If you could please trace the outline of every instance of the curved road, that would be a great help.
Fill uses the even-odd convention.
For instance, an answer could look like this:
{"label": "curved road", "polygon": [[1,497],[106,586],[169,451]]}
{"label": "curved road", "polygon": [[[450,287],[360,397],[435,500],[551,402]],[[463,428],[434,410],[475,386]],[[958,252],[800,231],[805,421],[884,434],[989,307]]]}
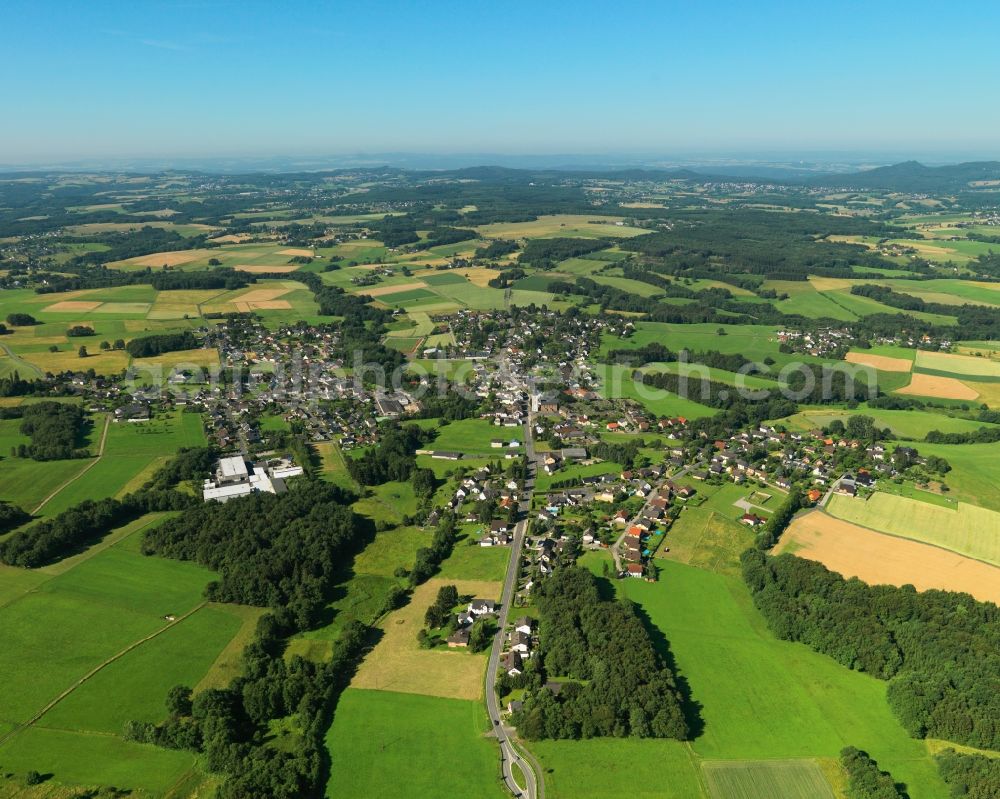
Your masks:
{"label": "curved road", "polygon": [[529,470],[520,507],[522,517],[515,527],[510,559],[502,592],[497,632],[489,657],[485,691],[488,714],[501,750],[501,763],[504,782],[514,796],[529,799],[544,799],[544,783],[531,766],[518,752],[502,722],[501,711],[495,689],[501,653],[509,614],[517,584],[522,549],[527,529],[535,476],[535,457],[532,435],[530,412],[529,419],[525,426],[525,444]]}

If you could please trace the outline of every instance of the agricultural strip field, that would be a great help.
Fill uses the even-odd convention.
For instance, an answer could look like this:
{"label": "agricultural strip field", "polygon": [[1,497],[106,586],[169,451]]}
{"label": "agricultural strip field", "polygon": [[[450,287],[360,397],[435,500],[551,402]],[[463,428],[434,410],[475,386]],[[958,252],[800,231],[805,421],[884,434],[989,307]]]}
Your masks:
{"label": "agricultural strip field", "polygon": [[953,377],[945,377],[913,372],[910,383],[904,387],[895,390],[899,394],[940,399],[965,400],[970,401],[980,396],[978,391]]}
{"label": "agricultural strip field", "polygon": [[541,216],[535,220],[524,222],[503,222],[480,226],[476,229],[482,239],[569,238],[625,238],[649,233],[644,229],[615,224],[621,221],[621,217],[570,214]]}
{"label": "agricultural strip field", "polygon": [[834,799],[834,795],[818,764],[811,760],[781,760],[777,761],[754,761],[710,762],[702,766],[711,799],[805,799]]}
{"label": "agricultural strip field", "polygon": [[838,495],[832,497],[826,509],[830,515],[869,529],[928,544],[1000,567],[1000,513],[960,501],[955,509],[877,491],[866,500]]}
{"label": "agricultural strip field", "polygon": [[383,637],[362,663],[351,683],[353,687],[473,700],[481,699],[487,653],[474,654],[464,650],[425,650],[420,648],[416,636],[422,625],[427,607],[432,604],[439,588],[445,584],[456,584],[459,594],[498,600],[502,586],[497,582],[432,579],[416,588],[408,605],[389,614],[381,624]]}
{"label": "agricultural strip field", "polygon": [[880,533],[831,516],[821,511],[812,511],[796,518],[783,535],[775,552],[787,552],[822,563],[828,568],[848,578],[856,577],[869,584],[912,585],[919,590],[935,589],[968,593],[982,601],[1000,603],[1000,568],[922,543]]}
{"label": "agricultural strip field", "polygon": [[1000,379],[1000,362],[986,358],[939,352],[917,351],[915,363],[917,370],[930,374],[947,375],[970,380],[989,378]]}
{"label": "agricultural strip field", "polygon": [[499,780],[499,762],[496,744],[486,736],[488,722],[483,705],[477,701],[348,688],[340,698],[332,726],[327,735],[327,747],[335,764],[326,793],[327,797],[385,797],[405,795],[427,799],[501,799],[508,794]]}

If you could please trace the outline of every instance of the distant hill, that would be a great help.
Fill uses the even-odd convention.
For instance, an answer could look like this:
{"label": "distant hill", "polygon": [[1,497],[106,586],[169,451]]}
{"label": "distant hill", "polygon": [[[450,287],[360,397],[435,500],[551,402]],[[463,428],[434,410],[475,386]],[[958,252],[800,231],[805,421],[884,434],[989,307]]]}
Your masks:
{"label": "distant hill", "polygon": [[804,182],[808,185],[844,188],[867,188],[922,193],[948,193],[971,190],[975,188],[972,184],[976,181],[1000,181],[1000,161],[969,162],[937,167],[929,167],[916,161],[907,161],[895,165],[880,167],[851,174],[828,175],[811,177]]}

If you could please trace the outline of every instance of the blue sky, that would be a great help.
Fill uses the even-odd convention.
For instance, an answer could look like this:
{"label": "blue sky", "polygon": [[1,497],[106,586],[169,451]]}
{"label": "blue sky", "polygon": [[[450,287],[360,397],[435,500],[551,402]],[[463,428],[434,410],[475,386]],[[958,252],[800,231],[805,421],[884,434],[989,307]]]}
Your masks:
{"label": "blue sky", "polygon": [[6,0],[2,14],[0,163],[91,157],[342,154],[364,152],[624,153],[864,151],[1000,155],[999,47],[1000,4],[993,2],[740,2],[433,2],[158,2],[154,0],[71,2]]}

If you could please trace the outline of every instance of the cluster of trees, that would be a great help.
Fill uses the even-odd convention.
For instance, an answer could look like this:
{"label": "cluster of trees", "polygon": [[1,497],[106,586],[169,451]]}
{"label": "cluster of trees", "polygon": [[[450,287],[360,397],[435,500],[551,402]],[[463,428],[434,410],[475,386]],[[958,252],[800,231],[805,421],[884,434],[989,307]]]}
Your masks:
{"label": "cluster of trees", "polygon": [[840,762],[848,776],[847,796],[851,799],[909,799],[901,786],[897,784],[890,773],[880,770],[877,763],[865,752],[853,747],[846,747],[841,752]]}
{"label": "cluster of trees", "polygon": [[529,239],[518,259],[519,263],[542,269],[548,269],[553,267],[559,262],[567,259],[581,256],[607,248],[611,242],[603,239],[553,238],[549,239]]}
{"label": "cluster of trees", "polygon": [[385,430],[379,446],[368,450],[361,458],[348,458],[347,463],[350,474],[359,484],[368,486],[380,484],[391,481],[405,481],[409,479],[416,465],[415,452],[431,439],[433,433],[422,429],[418,425],[409,424],[404,426],[395,425]]}
{"label": "cluster of trees", "polygon": [[475,252],[475,258],[494,260],[518,251],[519,247],[516,241],[501,239],[491,241],[488,245],[478,248]]}
{"label": "cluster of trees", "polygon": [[157,334],[136,338],[129,341],[126,346],[126,351],[134,357],[149,357],[169,352],[193,349],[198,348],[198,341],[190,331],[185,331],[180,333]]}
{"label": "cluster of trees", "polygon": [[31,326],[37,324],[37,320],[29,314],[25,313],[12,313],[7,315],[6,322],[12,326]]}
{"label": "cluster of trees", "polygon": [[[127,740],[201,752],[209,769],[226,777],[216,792],[219,799],[297,799],[322,795],[330,771],[324,740],[338,696],[347,686],[368,643],[370,629],[356,621],[348,622],[334,644],[331,660],[318,664],[296,655],[286,659],[283,655],[287,637],[297,629],[289,610],[280,608],[260,618],[254,638],[244,651],[244,673],[225,688],[208,688],[193,696],[190,687],[176,686],[167,694],[167,720],[158,725],[136,721],[126,722],[122,736]],[[294,746],[275,747],[265,744],[268,730],[274,721],[295,715]]]}
{"label": "cluster of trees", "polygon": [[23,509],[6,501],[0,501],[0,534],[6,533],[10,530],[23,524],[31,518]]}
{"label": "cluster of trees", "polygon": [[869,586],[857,580],[845,580],[818,563],[783,554],[774,558],[754,548],[742,554],[743,575],[757,606],[778,638],[803,642],[848,667],[888,681],[887,700],[906,729],[915,737],[935,737],[987,749],[1000,749],[1000,608],[991,603],[979,602],[967,594],[931,590],[917,593],[912,586]]}
{"label": "cluster of trees", "polygon": [[288,610],[298,629],[307,629],[319,616],[346,556],[360,548],[370,535],[370,524],[350,511],[351,496],[338,487],[307,480],[283,494],[256,493],[234,502],[201,504],[147,532],[142,545],[142,552],[198,562],[220,573],[220,579],[209,584],[205,595],[212,600]]}
{"label": "cluster of trees", "polygon": [[84,325],[75,325],[66,330],[66,337],[85,337],[94,336],[95,332],[92,327]]}
{"label": "cluster of trees", "polygon": [[958,799],[996,799],[1000,794],[1000,760],[979,754],[965,754],[949,749],[936,756],[941,775],[951,788],[952,796]]}
{"label": "cluster of trees", "polygon": [[429,606],[425,614],[425,625],[430,628],[442,628],[450,621],[453,609],[458,603],[459,595],[455,585],[445,585],[439,589],[434,603]]}
{"label": "cluster of trees", "polygon": [[[595,577],[587,570],[566,564],[538,586],[540,652],[530,661],[533,677],[528,683],[523,708],[513,718],[520,734],[526,738],[650,737],[688,739],[689,733],[682,697],[671,669],[658,652],[634,607],[628,602],[602,600]],[[543,685],[545,675],[558,675],[573,678],[562,683],[558,695]]]}
{"label": "cluster of trees", "polygon": [[30,437],[31,443],[17,445],[16,454],[20,457],[29,457],[35,460],[42,461],[89,457],[89,451],[77,446],[82,436],[85,419],[84,411],[76,405],[51,401],[45,401],[2,410],[0,418],[21,418],[20,432]]}

